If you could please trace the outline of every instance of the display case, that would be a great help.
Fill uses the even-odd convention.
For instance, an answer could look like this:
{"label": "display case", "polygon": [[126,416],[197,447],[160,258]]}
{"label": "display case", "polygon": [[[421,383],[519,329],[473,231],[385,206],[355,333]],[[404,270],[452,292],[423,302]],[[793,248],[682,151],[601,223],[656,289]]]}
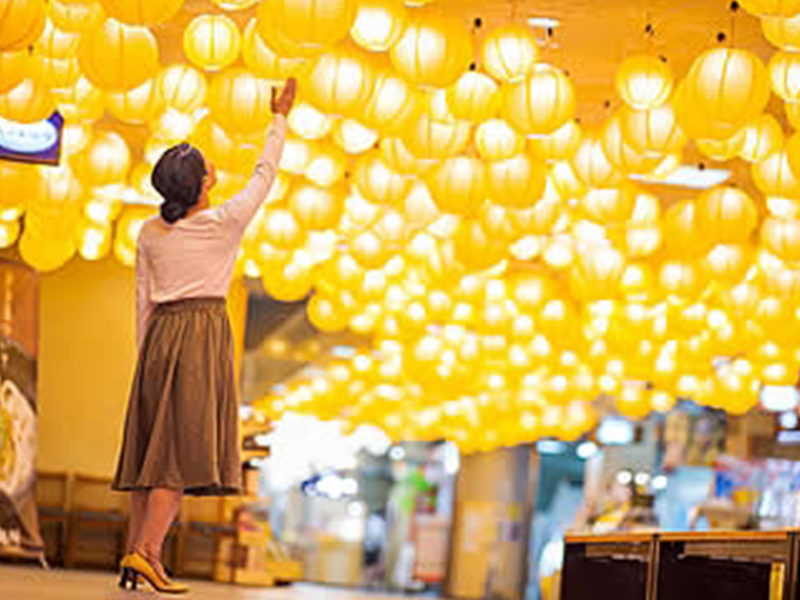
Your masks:
{"label": "display case", "polygon": [[598,589],[619,600],[798,600],[798,545],[800,541],[800,530],[781,530],[777,531],[754,531],[663,533],[636,533],[605,536],[567,536],[560,600],[586,600],[597,598]]}

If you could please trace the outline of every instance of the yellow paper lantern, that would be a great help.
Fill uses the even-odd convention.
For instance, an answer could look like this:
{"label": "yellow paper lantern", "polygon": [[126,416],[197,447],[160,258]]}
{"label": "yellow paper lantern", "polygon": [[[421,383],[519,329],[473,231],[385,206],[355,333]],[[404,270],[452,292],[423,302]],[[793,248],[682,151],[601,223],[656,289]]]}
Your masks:
{"label": "yellow paper lantern", "polygon": [[292,132],[302,139],[309,140],[317,140],[326,137],[330,132],[334,123],[333,119],[329,116],[303,101],[294,106],[288,117],[288,124]]}
{"label": "yellow paper lantern", "polygon": [[99,226],[91,223],[82,227],[78,239],[78,251],[84,260],[96,261],[106,257],[109,253],[111,249],[112,234],[109,227],[105,226]]}
{"label": "yellow paper lantern", "polygon": [[297,75],[306,63],[305,59],[285,58],[278,55],[263,41],[258,33],[257,19],[251,19],[245,29],[242,41],[242,56],[246,65],[254,74],[267,79],[284,79]]}
{"label": "yellow paper lantern", "polygon": [[625,184],[618,187],[590,189],[582,201],[581,206],[589,217],[604,224],[623,223],[631,219],[637,200],[638,190],[633,185]]}
{"label": "yellow paper lantern", "polygon": [[330,52],[322,55],[315,59],[306,76],[303,89],[304,95],[310,103],[320,110],[330,114],[357,117],[372,94],[375,81],[374,71],[367,57],[362,53],[344,47],[340,47]]}
{"label": "yellow paper lantern", "polygon": [[51,0],[49,3],[49,15],[55,27],[67,32],[81,33],[100,25],[105,19],[105,15],[100,3],[95,1],[86,3],[75,3],[59,0]]}
{"label": "yellow paper lantern", "polygon": [[45,0],[1,0],[0,5],[0,51],[7,51],[22,50],[31,45],[40,37],[44,29],[47,6]]}
{"label": "yellow paper lantern", "polygon": [[177,64],[165,68],[160,71],[155,79],[155,87],[161,103],[167,108],[173,109],[179,112],[189,114],[202,107],[205,103],[207,92],[207,84],[204,75],[199,71],[187,65]]}
{"label": "yellow paper lantern", "polygon": [[242,133],[264,131],[272,119],[271,104],[272,87],[269,81],[257,77],[245,70],[236,68],[227,70],[214,79],[209,89],[208,104],[212,117],[227,131],[233,133]]}
{"label": "yellow paper lantern", "polygon": [[466,69],[473,58],[472,38],[459,20],[432,13],[423,12],[413,15],[401,39],[390,51],[391,60],[398,73],[412,84],[427,85],[438,87],[450,86]]}
{"label": "yellow paper lantern", "polygon": [[702,194],[696,201],[697,210],[696,214],[698,234],[715,244],[736,243],[742,243],[748,240],[758,224],[758,212],[755,204],[748,194],[740,189],[729,186],[718,186]]}
{"label": "yellow paper lantern", "polygon": [[332,299],[320,297],[317,292],[310,300],[307,308],[309,319],[313,325],[323,332],[332,333],[342,331],[347,327],[348,316],[346,312]]}
{"label": "yellow paper lantern", "polygon": [[521,154],[511,158],[491,163],[487,166],[488,182],[488,194],[492,201],[505,207],[521,209],[532,207],[544,195],[547,178],[547,169],[545,165],[526,154]]}
{"label": "yellow paper lantern", "polygon": [[390,168],[400,173],[410,175],[418,175],[426,173],[430,171],[434,165],[433,161],[419,159],[413,155],[401,138],[382,138],[379,143],[379,148],[381,157]]}
{"label": "yellow paper lantern", "polygon": [[392,73],[381,71],[376,75],[372,94],[365,106],[361,108],[357,117],[366,125],[387,134],[399,133],[406,127],[412,118],[416,117],[419,111],[421,102],[413,87],[404,80]]}
{"label": "yellow paper lantern", "polygon": [[92,122],[98,119],[103,115],[104,107],[104,98],[102,92],[91,84],[85,77],[80,77],[72,87],[61,90],[53,90],[53,95],[58,105],[58,109],[68,122],[77,123],[83,123]]}
{"label": "yellow paper lantern", "polygon": [[485,38],[481,49],[482,61],[487,71],[496,79],[504,83],[515,83],[521,81],[532,73],[539,58],[539,49],[537,41],[530,28],[520,25],[512,24],[493,29]]}
{"label": "yellow paper lantern", "polygon": [[748,12],[757,16],[792,16],[800,13],[800,0],[741,0],[740,5]]}
{"label": "yellow paper lantern", "polygon": [[578,149],[582,140],[583,133],[576,121],[570,120],[555,132],[546,136],[539,136],[529,139],[529,149],[536,156],[541,159],[551,161],[569,160]]}
{"label": "yellow paper lantern", "polygon": [[446,160],[428,176],[427,181],[431,195],[439,209],[445,212],[462,215],[475,215],[486,200],[486,172],[483,162],[478,159],[463,157],[457,157]]}
{"label": "yellow paper lantern", "polygon": [[250,175],[254,165],[262,150],[262,144],[253,144],[245,143],[232,137],[224,130],[209,119],[204,119],[197,127],[190,138],[190,142],[200,148],[206,157],[212,161],[219,169],[236,173]]}
{"label": "yellow paper lantern", "polygon": [[267,0],[265,10],[273,22],[275,27],[281,30],[285,36],[297,43],[316,46],[333,44],[346,37],[355,19],[357,2],[353,0]]}
{"label": "yellow paper lantern", "polygon": [[374,232],[368,230],[356,236],[351,243],[351,250],[355,259],[357,260],[359,264],[368,269],[376,269],[384,266],[392,256],[394,252],[392,248]]}
{"label": "yellow paper lantern", "polygon": [[661,155],[679,152],[685,146],[688,141],[681,127],[678,123],[675,112],[672,106],[667,103],[659,107],[645,111],[623,110],[621,116],[622,136],[638,152]]}
{"label": "yellow paper lantern", "polygon": [[95,134],[86,149],[75,158],[75,168],[82,180],[92,185],[103,185],[124,182],[130,169],[131,159],[131,154],[127,144],[123,138],[114,132],[108,131]]}
{"label": "yellow paper lantern", "polygon": [[503,88],[501,108],[504,118],[523,133],[545,135],[553,133],[573,118],[576,105],[575,91],[570,80],[560,69],[547,65],[537,65],[533,72],[524,80],[518,83],[508,84]]}
{"label": "yellow paper lantern", "polygon": [[341,149],[331,143],[318,146],[304,172],[305,177],[310,181],[315,184],[322,187],[329,187],[341,181],[345,176],[345,172],[347,160],[347,156]]}
{"label": "yellow paper lantern", "polygon": [[795,262],[800,261],[800,220],[788,219],[769,218],[764,221],[761,230],[761,241],[767,249],[781,259],[790,262]]}
{"label": "yellow paper lantern", "polygon": [[[716,139],[729,138],[748,122],[762,113],[769,99],[769,76],[765,67],[759,58],[748,51],[730,48],[717,48],[705,52],[695,60],[686,79],[682,101],[686,111],[694,114],[697,119],[691,121],[692,127],[684,123],[690,135]],[[699,135],[693,129],[699,125],[704,135]]]}
{"label": "yellow paper lantern", "polygon": [[621,180],[622,176],[613,166],[604,152],[601,136],[585,136],[571,163],[575,173],[586,186],[593,187],[611,187]]}
{"label": "yellow paper lantern", "polygon": [[768,65],[768,69],[773,92],[787,102],[795,102],[800,100],[800,58],[795,53],[785,52],[776,52],[772,57]]}
{"label": "yellow paper lantern", "polygon": [[626,254],[632,258],[645,258],[653,255],[661,248],[663,241],[663,230],[659,223],[628,223],[625,228],[625,235],[624,246]]}
{"label": "yellow paper lantern", "polygon": [[43,56],[35,58],[32,64],[36,65],[35,72],[35,77],[39,79],[44,85],[57,89],[67,88],[75,84],[81,76],[80,66],[77,58],[63,59],[52,58]]}
{"label": "yellow paper lantern", "polygon": [[6,52],[0,52],[0,94],[7,92],[21,83],[30,72],[31,64],[31,60],[27,51],[8,51]]}
{"label": "yellow paper lantern", "polygon": [[0,216],[4,216],[7,210],[12,218],[19,218],[30,202],[45,195],[45,182],[38,167],[7,161],[0,161]]}
{"label": "yellow paper lantern", "polygon": [[157,92],[153,81],[149,80],[140,86],[131,90],[123,92],[108,92],[105,96],[105,105],[109,112],[118,119],[127,123],[136,124],[144,124],[154,119],[164,108],[162,99]]}
{"label": "yellow paper lantern", "polygon": [[594,300],[613,299],[617,294],[625,267],[625,257],[616,249],[609,247],[596,247],[587,252],[582,252],[574,265],[571,275],[571,286],[584,300]]}
{"label": "yellow paper lantern", "polygon": [[348,154],[362,154],[375,147],[379,139],[378,133],[374,130],[364,126],[359,122],[353,119],[345,119],[336,123],[333,132],[333,141]]}
{"label": "yellow paper lantern", "polygon": [[53,96],[45,85],[37,79],[25,79],[15,87],[0,95],[0,116],[6,119],[23,123],[29,123],[38,121],[48,118],[56,108]]}
{"label": "yellow paper lantern", "polygon": [[605,156],[614,168],[625,174],[644,174],[652,172],[660,164],[661,156],[652,156],[629,145],[622,133],[622,121],[619,116],[615,116],[608,122],[602,135],[602,145]]}
{"label": "yellow paper lantern", "polygon": [[762,31],[769,42],[785,51],[794,52],[800,51],[800,15],[783,17],[779,16],[767,16],[761,18]]}
{"label": "yellow paper lantern", "polygon": [[344,206],[343,196],[334,189],[318,187],[314,185],[304,184],[293,189],[289,198],[290,209],[301,226],[308,230],[319,230],[335,228],[338,224],[343,212]]}
{"label": "yellow paper lantern", "polygon": [[350,34],[354,41],[365,49],[376,52],[385,52],[391,49],[400,39],[406,27],[408,15],[402,0],[359,0],[355,20],[351,29]]}
{"label": "yellow paper lantern", "polygon": [[772,115],[764,114],[749,123],[740,133],[743,139],[739,154],[741,158],[752,163],[762,161],[771,154],[780,150],[783,145],[784,137],[781,125]]}
{"label": "yellow paper lantern", "polygon": [[[794,174],[789,161],[788,149],[773,153],[763,160],[754,164],[752,168],[753,181],[762,193],[767,196],[790,198],[800,198],[800,180]],[[792,160],[797,161],[796,153],[792,150]]]}
{"label": "yellow paper lantern", "polygon": [[305,238],[305,233],[292,212],[286,209],[274,209],[268,212],[263,224],[263,233],[266,240],[275,247],[281,249],[294,249],[302,245]]}
{"label": "yellow paper lantern", "polygon": [[168,21],[178,13],[183,5],[183,0],[99,0],[102,6],[108,16],[124,23],[132,25],[154,25]]}
{"label": "yellow paper lantern", "polygon": [[21,227],[19,221],[15,220],[11,221],[5,220],[0,222],[0,248],[9,248],[17,242],[21,231]]}
{"label": "yellow paper lantern", "polygon": [[672,204],[666,211],[664,217],[665,240],[668,251],[677,256],[693,256],[708,250],[709,242],[698,233],[697,212],[697,204],[689,199]]}
{"label": "yellow paper lantern", "polygon": [[455,258],[467,269],[480,271],[490,268],[507,257],[507,246],[499,240],[490,238],[482,228],[480,221],[472,219],[466,219],[460,223],[454,238],[454,244]]}
{"label": "yellow paper lantern", "polygon": [[449,111],[456,119],[462,119],[472,121],[477,123],[494,117],[498,109],[499,93],[499,86],[487,75],[472,70],[466,72],[451,86],[446,90],[446,100]]}
{"label": "yellow paper lantern", "polygon": [[155,37],[146,27],[126,25],[112,19],[107,19],[100,28],[94,29],[90,35],[82,35],[78,55],[81,68],[87,79],[96,86],[105,90],[121,91],[133,89],[155,75],[158,69],[159,57],[158,47]]}
{"label": "yellow paper lantern", "polygon": [[371,154],[360,160],[355,171],[355,184],[360,194],[366,199],[376,203],[395,205],[399,204],[405,200],[414,181],[409,177],[394,171],[377,155]]}
{"label": "yellow paper lantern", "polygon": [[435,120],[427,114],[423,114],[408,126],[403,139],[408,149],[415,156],[420,159],[431,160],[440,160],[458,155],[467,147],[471,137],[471,127],[469,123],[464,121],[457,121],[450,123]]}
{"label": "yellow paper lantern", "polygon": [[241,36],[235,21],[224,15],[219,14],[213,15],[205,14],[194,18],[185,28],[183,38],[183,46],[187,59],[194,65],[206,71],[220,71],[233,64],[239,56],[241,45]]}
{"label": "yellow paper lantern", "polygon": [[696,144],[701,153],[713,160],[721,162],[729,161],[740,154],[744,145],[745,137],[741,132],[727,139],[717,140],[712,139],[696,140]]}
{"label": "yellow paper lantern", "polygon": [[73,257],[76,251],[75,243],[71,240],[53,240],[36,236],[27,230],[20,240],[19,250],[23,260],[37,271],[48,272],[59,269]]}
{"label": "yellow paper lantern", "polygon": [[632,108],[636,110],[648,110],[657,107],[666,102],[671,93],[673,84],[673,75],[665,60],[658,57],[645,55],[638,55],[627,58],[620,66],[616,75],[616,88],[621,98]]}
{"label": "yellow paper lantern", "polygon": [[659,273],[659,284],[664,293],[690,299],[697,298],[707,285],[707,276],[701,266],[694,262],[669,260],[662,263]]}
{"label": "yellow paper lantern", "polygon": [[720,244],[711,249],[704,259],[704,267],[711,278],[725,285],[734,285],[742,281],[753,263],[754,253],[752,248],[746,244]]}
{"label": "yellow paper lantern", "polygon": [[53,25],[52,21],[47,20],[44,31],[34,46],[35,53],[42,56],[61,59],[74,58],[78,50],[80,41],[80,37],[77,33],[65,31],[58,28]]}
{"label": "yellow paper lantern", "polygon": [[497,161],[509,159],[525,150],[525,138],[506,122],[501,119],[490,119],[480,124],[477,128],[475,134],[475,148],[482,159],[489,161]]}

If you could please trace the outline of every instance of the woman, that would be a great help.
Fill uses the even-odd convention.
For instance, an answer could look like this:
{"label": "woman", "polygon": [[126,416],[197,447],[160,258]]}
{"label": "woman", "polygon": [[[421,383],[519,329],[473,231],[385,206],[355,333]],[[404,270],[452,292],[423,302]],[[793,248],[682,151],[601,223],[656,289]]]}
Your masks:
{"label": "woman", "polygon": [[138,239],[136,275],[139,360],[130,398],[121,453],[113,489],[132,493],[127,553],[122,562],[121,587],[135,587],[141,577],[163,593],[185,593],[189,588],[169,580],[159,560],[164,538],[177,513],[183,495],[233,495],[241,489],[241,467],[239,458],[238,411],[233,369],[233,343],[224,300],[227,293],[242,236],[272,187],[283,150],[287,115],[294,102],[296,82],[291,78],[279,96],[273,91],[271,104],[274,118],[263,153],[245,190],[219,208],[209,209],[209,192],[216,182],[214,166],[196,149],[185,143],[166,150],[153,169],[152,185],[164,197],[159,217],[146,222]]}

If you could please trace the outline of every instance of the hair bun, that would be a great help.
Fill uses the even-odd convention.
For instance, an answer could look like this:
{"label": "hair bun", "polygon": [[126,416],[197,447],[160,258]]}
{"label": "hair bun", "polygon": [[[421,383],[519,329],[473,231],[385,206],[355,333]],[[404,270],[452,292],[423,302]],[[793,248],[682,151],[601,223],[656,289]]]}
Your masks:
{"label": "hair bun", "polygon": [[178,202],[172,201],[166,201],[162,203],[160,212],[163,219],[169,224],[173,224],[186,216],[188,210],[185,206]]}

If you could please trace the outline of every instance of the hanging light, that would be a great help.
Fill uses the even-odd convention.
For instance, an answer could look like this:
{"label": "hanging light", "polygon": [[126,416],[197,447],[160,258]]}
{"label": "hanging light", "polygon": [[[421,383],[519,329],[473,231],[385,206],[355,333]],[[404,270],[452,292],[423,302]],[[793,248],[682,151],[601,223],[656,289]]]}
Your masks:
{"label": "hanging light", "polygon": [[539,58],[539,51],[537,41],[531,30],[523,25],[511,24],[491,30],[484,40],[482,48],[482,61],[487,71],[496,79],[504,83],[516,83],[526,78],[533,70]]}
{"label": "hanging light", "polygon": [[333,115],[357,117],[372,94],[375,81],[373,70],[369,62],[363,54],[343,47],[340,47],[316,58],[306,74],[304,92],[309,102],[320,110]]}
{"label": "hanging light", "polygon": [[505,119],[522,132],[529,134],[547,135],[553,133],[573,118],[575,111],[575,92],[571,81],[560,69],[547,65],[538,65],[530,75],[523,81],[505,86],[502,91],[501,111]]}
{"label": "hanging light", "polygon": [[454,118],[476,122],[480,122],[494,117],[497,111],[499,94],[499,88],[492,78],[479,72],[470,70],[466,72],[451,86],[447,89],[446,96],[447,107]]}
{"label": "hanging light", "polygon": [[673,84],[673,75],[665,60],[654,56],[640,55],[627,58],[618,68],[616,78],[616,88],[621,98],[632,108],[636,110],[647,110],[655,108],[667,101],[671,93]]}
{"label": "hanging light", "polygon": [[23,50],[32,45],[40,36],[44,30],[47,7],[46,3],[36,0],[3,0],[0,20],[0,51],[8,51]]}
{"label": "hanging light", "polygon": [[787,17],[775,16],[770,17],[766,16],[761,18],[761,25],[764,35],[770,43],[785,51],[792,52],[800,51],[800,15],[796,15]]}
{"label": "hanging light", "polygon": [[412,16],[401,39],[390,51],[392,63],[399,74],[408,81],[413,84],[441,87],[453,84],[467,68],[473,56],[472,39],[458,19],[445,17],[434,13],[420,12]]}
{"label": "hanging light", "polygon": [[82,36],[79,48],[78,57],[82,72],[90,82],[102,89],[120,91],[128,90],[137,87],[156,74],[158,69],[159,55],[157,42],[151,31],[145,27],[126,25],[112,19],[107,19],[101,27],[93,30],[92,34]]}
{"label": "hanging light", "polygon": [[739,3],[746,11],[756,16],[792,16],[800,13],[800,0],[743,0]]}
{"label": "hanging light", "polygon": [[431,195],[438,208],[444,212],[461,215],[475,215],[486,200],[486,172],[483,162],[478,159],[463,157],[456,157],[445,161],[428,176],[427,181]]}
{"label": "hanging light", "polygon": [[769,76],[765,67],[759,58],[750,52],[732,48],[715,48],[704,53],[695,60],[686,78],[682,101],[686,111],[697,116],[690,121],[693,129],[700,129],[689,133],[694,137],[719,139],[730,137],[748,122],[763,112],[769,98]]}
{"label": "hanging light", "polygon": [[475,144],[477,152],[484,160],[493,161],[506,160],[522,152],[525,148],[525,138],[502,119],[490,119],[480,124],[477,128],[475,134]]}
{"label": "hanging light", "polygon": [[800,100],[800,58],[795,53],[787,52],[776,52],[772,57],[768,65],[768,69],[773,92],[787,102],[795,102]]}
{"label": "hanging light", "polygon": [[399,40],[403,34],[408,20],[408,14],[402,0],[359,0],[355,20],[351,29],[350,34],[354,41],[365,49],[375,52],[385,52],[391,49]]}
{"label": "hanging light", "polygon": [[266,128],[272,117],[270,106],[272,87],[268,81],[257,77],[247,71],[238,68],[227,70],[214,79],[209,89],[208,100],[208,106],[213,117],[223,128],[232,133],[243,133]]}
{"label": "hanging light", "polygon": [[241,35],[235,21],[226,15],[218,14],[205,14],[194,18],[185,28],[183,38],[183,45],[186,56],[190,62],[199,68],[211,72],[220,71],[233,64],[239,56],[241,47]]}

